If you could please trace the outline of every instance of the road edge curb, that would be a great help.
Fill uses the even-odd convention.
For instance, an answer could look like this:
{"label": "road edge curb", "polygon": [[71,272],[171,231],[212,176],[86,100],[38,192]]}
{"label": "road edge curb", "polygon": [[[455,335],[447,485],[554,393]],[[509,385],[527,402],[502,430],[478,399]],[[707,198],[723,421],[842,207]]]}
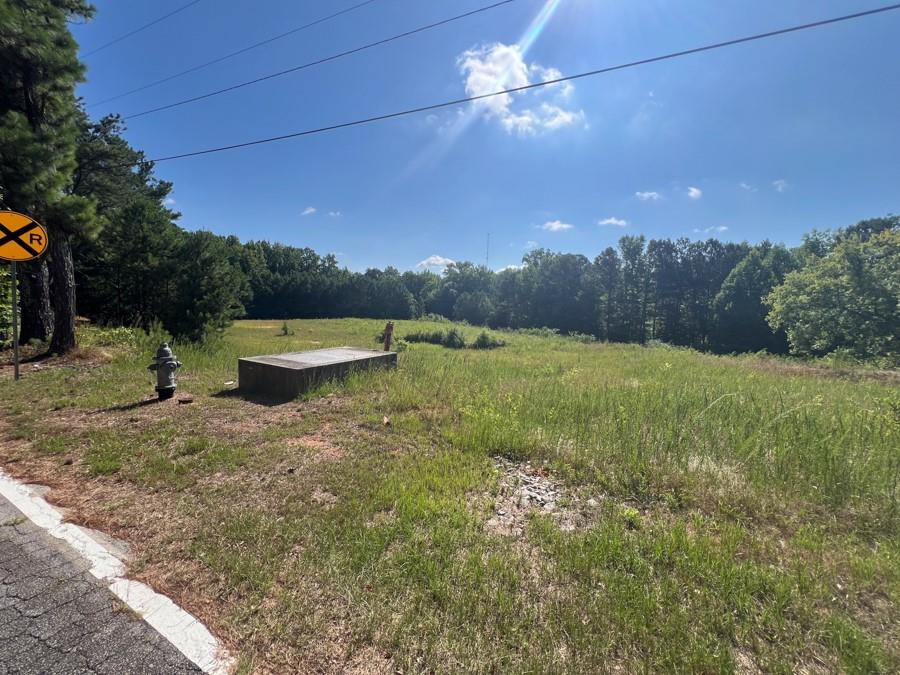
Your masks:
{"label": "road edge curb", "polygon": [[195,617],[180,607],[168,597],[158,593],[146,584],[124,578],[125,564],[116,555],[77,526],[64,522],[62,514],[29,485],[17,480],[0,469],[0,493],[32,522],[52,536],[65,542],[90,564],[90,573],[105,583],[108,589],[198,667],[210,675],[227,675],[231,672],[234,660],[222,643]]}

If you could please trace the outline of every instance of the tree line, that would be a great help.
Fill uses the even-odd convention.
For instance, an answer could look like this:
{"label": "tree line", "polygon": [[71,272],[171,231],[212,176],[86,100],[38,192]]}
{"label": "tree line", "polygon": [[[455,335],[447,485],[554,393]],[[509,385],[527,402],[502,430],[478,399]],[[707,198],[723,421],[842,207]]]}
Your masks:
{"label": "tree line", "polygon": [[869,219],[837,231],[812,231],[795,250],[766,241],[759,244],[661,239],[627,236],[592,259],[582,255],[538,249],[527,253],[519,267],[496,271],[468,262],[450,264],[442,273],[371,269],[358,274],[339,267],[333,256],[319,256],[313,251],[264,242],[245,243],[238,264],[250,287],[244,314],[251,319],[313,318],[348,316],[403,319],[434,315],[496,328],[551,328],[567,334],[586,334],[605,341],[646,343],[652,340],[723,353],[761,351],[819,356],[843,349],[860,359],[879,357],[892,363],[900,352],[900,216]]}
{"label": "tree line", "polygon": [[[51,352],[62,353],[76,346],[75,312],[100,323],[150,328],[158,323],[179,339],[204,340],[219,333],[237,317],[276,319],[350,316],[401,319],[433,315],[500,328],[552,328],[564,333],[591,335],[600,340],[643,343],[658,341],[718,352],[765,351],[817,355],[844,349],[861,358],[896,360],[900,350],[900,217],[873,218],[834,232],[811,232],[795,250],[766,241],[759,244],[624,237],[594,257],[539,249],[526,254],[520,266],[496,272],[468,261],[449,265],[442,273],[371,269],[358,273],[341,267],[334,256],[270,242],[247,242],[178,226],[180,215],[170,207],[171,183],[156,178],[153,164],[127,142],[118,115],[91,121],[73,92],[83,73],[66,20],[89,18],[94,10],[82,0],[0,0],[0,206],[28,214],[49,227],[52,248],[42,261],[20,265],[21,342],[46,341]],[[9,280],[0,274],[0,339],[9,340]]]}

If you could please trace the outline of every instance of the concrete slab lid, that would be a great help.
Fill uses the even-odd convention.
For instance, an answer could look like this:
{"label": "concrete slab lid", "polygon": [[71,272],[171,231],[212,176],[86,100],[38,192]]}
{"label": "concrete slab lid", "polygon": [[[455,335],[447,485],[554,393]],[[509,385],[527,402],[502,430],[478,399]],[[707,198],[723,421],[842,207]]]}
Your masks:
{"label": "concrete slab lid", "polygon": [[337,347],[309,351],[278,354],[254,357],[247,357],[239,360],[243,361],[254,362],[280,366],[288,368],[301,369],[384,357],[395,353],[352,347]]}

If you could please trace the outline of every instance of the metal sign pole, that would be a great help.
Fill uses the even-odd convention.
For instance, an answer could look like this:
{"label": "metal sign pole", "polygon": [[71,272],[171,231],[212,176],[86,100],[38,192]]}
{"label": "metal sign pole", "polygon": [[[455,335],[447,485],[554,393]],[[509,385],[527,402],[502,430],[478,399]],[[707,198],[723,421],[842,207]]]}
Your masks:
{"label": "metal sign pole", "polygon": [[14,380],[20,380],[19,367],[19,350],[18,327],[17,285],[17,264],[14,260],[11,264],[11,287],[12,309],[12,335],[14,362]]}

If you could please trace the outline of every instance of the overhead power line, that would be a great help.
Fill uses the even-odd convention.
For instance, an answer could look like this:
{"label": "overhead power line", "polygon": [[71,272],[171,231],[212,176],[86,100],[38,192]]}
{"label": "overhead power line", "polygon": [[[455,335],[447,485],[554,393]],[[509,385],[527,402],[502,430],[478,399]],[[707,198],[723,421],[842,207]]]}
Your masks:
{"label": "overhead power line", "polygon": [[158,18],[108,42],[82,55],[83,57],[87,57],[97,53],[134,35],[183,11],[200,2],[202,0],[193,0],[186,4]]}
{"label": "overhead power line", "polygon": [[500,0],[500,1],[460,14],[354,48],[283,70],[230,86],[185,99],[132,114],[124,116],[124,120],[131,120],[162,111],[174,108],[220,95],[229,92],[313,67],[380,46],[451,23],[513,3],[518,0]]}
{"label": "overhead power line", "polygon": [[367,0],[359,3],[274,36],[179,72],[89,105],[88,107],[92,108],[112,101],[120,99],[198,71],[284,38],[364,7],[380,0]]}
{"label": "overhead power line", "polygon": [[302,137],[348,128],[459,105],[499,96],[522,92],[635,67],[751,42],[879,14],[900,9],[900,3],[864,11],[770,31],[652,57],[613,66],[595,69],[577,74],[480,95],[472,96],[443,102],[292,133],[196,151],[166,156],[126,165],[132,166],[144,163],[170,161],[210,154]]}

